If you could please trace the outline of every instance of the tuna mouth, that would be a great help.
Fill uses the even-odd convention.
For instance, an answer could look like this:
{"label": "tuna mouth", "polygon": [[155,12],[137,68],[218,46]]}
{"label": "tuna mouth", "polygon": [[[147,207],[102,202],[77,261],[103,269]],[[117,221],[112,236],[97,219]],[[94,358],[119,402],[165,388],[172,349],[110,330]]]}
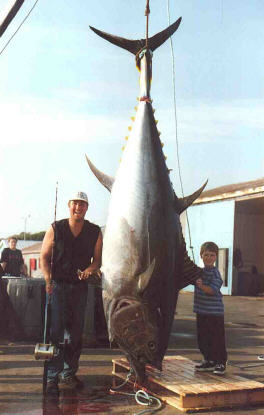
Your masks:
{"label": "tuna mouth", "polygon": [[115,313],[119,313],[122,309],[123,312],[125,308],[128,308],[132,306],[132,307],[137,305],[138,303],[138,301],[137,300],[129,299],[126,298],[119,301],[115,308],[113,312]]}
{"label": "tuna mouth", "polygon": [[112,308],[111,319],[112,334],[122,349],[131,355],[129,356],[140,365],[144,365],[147,363],[151,363],[156,356],[157,348],[157,330],[150,317],[148,307],[138,299],[123,297],[118,300]]}

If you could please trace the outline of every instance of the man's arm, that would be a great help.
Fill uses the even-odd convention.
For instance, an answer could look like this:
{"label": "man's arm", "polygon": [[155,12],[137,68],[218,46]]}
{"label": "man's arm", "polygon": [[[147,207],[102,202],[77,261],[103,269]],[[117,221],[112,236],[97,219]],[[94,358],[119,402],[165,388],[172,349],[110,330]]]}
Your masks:
{"label": "man's arm", "polygon": [[25,263],[24,263],[20,265],[20,270],[21,274],[25,275],[26,277],[27,275],[27,265],[26,267]]}
{"label": "man's arm", "polygon": [[1,264],[3,271],[5,270],[7,264],[8,263],[3,261]]}
{"label": "man's arm", "polygon": [[5,248],[2,253],[0,262],[3,270],[4,271],[7,265],[8,258],[7,253],[7,248]]}
{"label": "man's arm", "polygon": [[20,255],[20,273],[25,276],[27,276],[27,266],[25,265],[23,256],[21,251],[19,249]]}
{"label": "man's arm", "polygon": [[41,268],[42,272],[43,272],[46,283],[46,292],[50,295],[52,291],[51,280],[51,262],[52,250],[54,239],[54,231],[52,227],[50,227],[46,233],[43,240],[40,256],[40,260]]}
{"label": "man's arm", "polygon": [[101,267],[102,251],[103,240],[101,231],[100,230],[95,246],[93,255],[93,259],[91,265],[85,269],[82,273],[79,274],[79,279],[85,279],[89,278],[90,275],[96,274],[99,276],[101,275],[100,268]]}

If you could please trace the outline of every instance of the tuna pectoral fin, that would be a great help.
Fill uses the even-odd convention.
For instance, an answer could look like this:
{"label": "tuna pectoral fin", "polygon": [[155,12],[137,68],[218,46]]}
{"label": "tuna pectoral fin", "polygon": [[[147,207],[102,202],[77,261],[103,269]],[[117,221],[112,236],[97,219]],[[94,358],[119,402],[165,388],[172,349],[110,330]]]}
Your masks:
{"label": "tuna pectoral fin", "polygon": [[207,184],[208,183],[208,179],[204,184],[204,185],[191,195],[180,199],[175,195],[174,205],[177,213],[180,214],[190,206],[200,195]]}
{"label": "tuna pectoral fin", "polygon": [[114,182],[114,178],[110,176],[106,175],[97,169],[86,155],[86,159],[88,164],[90,168],[94,174],[104,187],[105,187],[111,192],[112,187]]}
{"label": "tuna pectoral fin", "polygon": [[200,277],[203,271],[202,268],[198,267],[189,257],[187,252],[185,249],[184,254],[183,266],[182,268],[180,284],[179,289],[181,289],[185,287],[190,284],[193,284],[197,278],[198,279]]}
{"label": "tuna pectoral fin", "polygon": [[[146,44],[146,40],[144,39],[135,40],[127,39],[110,34],[99,30],[91,26],[90,25],[90,29],[94,31],[97,35],[105,39],[111,43],[122,48],[127,50],[135,55],[143,48],[144,48]],[[171,36],[172,36],[179,26],[182,18],[180,17],[178,20],[162,31],[153,36],[148,39],[148,48],[153,51],[161,45]]]}
{"label": "tuna pectoral fin", "polygon": [[138,280],[138,291],[141,295],[146,288],[149,282],[154,270],[155,266],[155,257],[145,272],[139,275]]}

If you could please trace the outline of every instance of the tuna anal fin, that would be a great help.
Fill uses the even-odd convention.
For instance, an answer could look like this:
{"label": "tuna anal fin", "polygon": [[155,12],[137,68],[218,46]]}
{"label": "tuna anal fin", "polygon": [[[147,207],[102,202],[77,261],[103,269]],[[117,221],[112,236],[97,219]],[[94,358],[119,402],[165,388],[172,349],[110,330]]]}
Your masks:
{"label": "tuna anal fin", "polygon": [[114,178],[103,173],[97,169],[86,155],[86,159],[89,166],[92,171],[97,178],[104,187],[105,187],[111,192],[112,187],[114,182]]}
{"label": "tuna anal fin", "polygon": [[176,212],[179,214],[180,214],[190,206],[200,195],[207,184],[208,182],[208,180],[207,180],[202,187],[197,190],[197,191],[190,195],[179,199],[175,194],[175,199],[174,203]]}
{"label": "tuna anal fin", "polygon": [[141,295],[146,288],[149,282],[154,270],[155,266],[155,258],[154,258],[149,266],[146,271],[139,275],[138,280],[138,291]]}

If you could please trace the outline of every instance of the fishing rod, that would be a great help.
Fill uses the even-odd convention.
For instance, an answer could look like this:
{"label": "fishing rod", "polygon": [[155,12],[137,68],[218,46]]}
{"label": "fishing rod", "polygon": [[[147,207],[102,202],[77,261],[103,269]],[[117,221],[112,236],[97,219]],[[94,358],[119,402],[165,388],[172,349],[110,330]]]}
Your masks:
{"label": "fishing rod", "polygon": [[[171,57],[172,67],[172,89],[173,93],[174,115],[175,134],[176,150],[176,155],[178,167],[178,173],[180,184],[182,195],[182,197],[184,197],[184,193],[182,176],[180,158],[179,150],[178,131],[177,107],[176,102],[176,94],[175,71],[175,59],[173,45],[171,35],[170,38]],[[191,251],[193,260],[194,264],[195,262],[194,249],[192,245],[191,231],[190,226],[189,218],[187,210],[185,212],[188,232],[189,240],[189,247]],[[167,9],[168,25],[170,26],[171,19],[170,18],[170,2],[171,1],[167,0]]]}
{"label": "fishing rod", "polygon": [[[48,362],[59,353],[59,351],[56,346],[50,343],[50,332],[51,310],[51,295],[49,292],[46,298],[45,310],[44,325],[44,330],[43,343],[37,343],[35,349],[34,354],[36,360],[44,360],[43,383],[43,395],[46,394]],[[50,265],[50,282],[52,286],[52,279],[53,281],[52,275],[54,254],[54,250],[56,237],[56,219],[57,203],[58,185],[58,181],[56,184],[55,206],[54,213],[54,240],[52,244],[51,258]]]}

